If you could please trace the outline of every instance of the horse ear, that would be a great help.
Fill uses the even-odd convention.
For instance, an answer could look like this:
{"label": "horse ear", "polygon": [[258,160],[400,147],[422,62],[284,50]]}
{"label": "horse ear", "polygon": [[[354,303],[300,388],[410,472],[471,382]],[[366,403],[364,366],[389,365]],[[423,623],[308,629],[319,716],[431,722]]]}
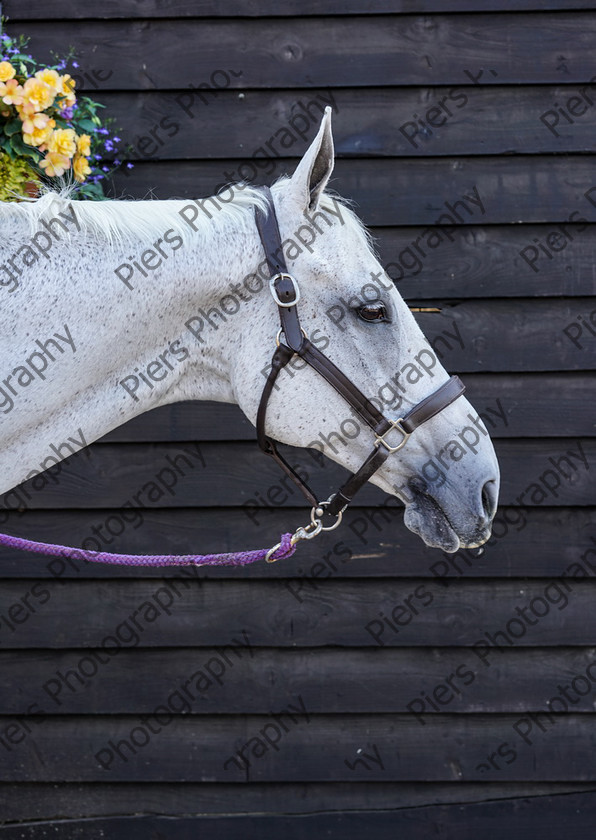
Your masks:
{"label": "horse ear", "polygon": [[334,150],[331,126],[331,107],[326,106],[319,130],[314,140],[300,162],[291,179],[291,189],[302,210],[314,210],[334,168]]}

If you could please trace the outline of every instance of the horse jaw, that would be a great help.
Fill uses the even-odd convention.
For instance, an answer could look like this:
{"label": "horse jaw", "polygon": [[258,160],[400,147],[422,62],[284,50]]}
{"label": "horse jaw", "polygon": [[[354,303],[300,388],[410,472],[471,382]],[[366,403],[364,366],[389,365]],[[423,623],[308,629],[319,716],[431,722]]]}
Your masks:
{"label": "horse jaw", "polygon": [[[458,462],[449,459],[447,446],[440,448],[433,444],[433,432],[439,440],[454,442],[456,435],[452,432],[448,437],[440,426],[447,423],[447,417],[438,417],[430,421],[427,429],[422,428],[417,431],[422,439],[402,461],[391,462],[391,455],[382,470],[370,481],[386,492],[399,498],[405,504],[404,523],[408,529],[420,536],[426,545],[451,553],[463,548],[478,548],[490,538],[492,521],[496,512],[499,487],[499,467],[492,443],[483,423],[478,421],[479,439],[474,451],[467,451]],[[444,411],[455,415],[452,428],[461,428],[462,417],[469,418],[474,410],[467,400],[460,399],[460,405],[450,407]],[[436,476],[434,481],[429,480],[426,467],[432,464]]]}
{"label": "horse jaw", "polygon": [[[370,481],[389,494],[394,495],[404,503],[404,524],[411,531],[419,536],[427,546],[440,549],[447,553],[453,553],[464,548],[475,548],[481,546],[490,538],[492,521],[496,507],[496,500],[498,492],[498,479],[491,478],[483,484],[481,493],[488,493],[490,497],[488,504],[490,512],[486,514],[481,500],[475,516],[462,504],[459,511],[446,511],[447,505],[446,500],[440,499],[423,485],[417,487],[415,479],[410,483],[405,491],[395,485],[391,486],[380,476],[375,476]],[[479,482],[470,481],[470,496]],[[455,519],[463,520],[459,528],[455,523]]]}

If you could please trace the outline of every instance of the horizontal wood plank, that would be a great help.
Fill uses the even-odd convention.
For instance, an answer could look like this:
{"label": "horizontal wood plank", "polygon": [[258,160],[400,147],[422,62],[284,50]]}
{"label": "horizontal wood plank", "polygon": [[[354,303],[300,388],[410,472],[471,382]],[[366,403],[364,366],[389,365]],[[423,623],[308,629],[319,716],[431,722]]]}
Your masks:
{"label": "horizontal wood plank", "polygon": [[[480,641],[487,645],[561,646],[590,644],[596,631],[596,615],[593,609],[596,586],[591,568],[577,556],[575,564],[562,564],[561,573],[567,571],[566,587],[556,578],[521,583],[510,581],[458,580],[446,587],[438,580],[317,580],[314,586],[278,581],[203,580],[193,577],[191,568],[165,580],[42,582],[36,602],[31,594],[27,599],[36,611],[24,606],[22,582],[5,581],[0,592],[1,640],[2,649],[100,647],[103,660],[97,679],[109,678],[109,663],[122,647],[168,647],[221,645],[223,627],[226,639],[246,632],[252,646],[356,646],[368,648],[414,646],[470,646]],[[537,598],[542,600],[535,610],[545,616],[528,625],[521,621],[515,607],[524,608]],[[583,573],[581,580],[568,575]],[[388,625],[380,613],[390,618]]]}
{"label": "horizontal wood plank", "polygon": [[[594,369],[587,357],[588,341],[573,343],[563,331],[579,316],[590,315],[596,305],[595,298],[577,298],[558,301],[537,299],[527,303],[494,300],[486,301],[439,302],[440,313],[426,312],[415,313],[417,321],[433,347],[440,353],[445,355],[445,362],[453,369],[474,372],[481,370],[491,371],[584,370]],[[460,346],[456,348],[456,340],[446,335],[450,330],[454,333],[459,332],[462,339]],[[586,329],[592,347],[596,347],[596,336]]]}
{"label": "horizontal wood plank", "polygon": [[[443,0],[394,0],[388,8],[387,0],[287,0],[281,5],[273,0],[244,0],[240,3],[235,0],[146,0],[141,4],[136,0],[106,0],[100,5],[78,4],[73,7],[70,0],[56,0],[50,5],[40,0],[27,0],[26,4],[13,0],[3,0],[4,12],[11,21],[68,19],[81,20],[123,18],[148,18],[258,17],[273,16],[278,17],[342,15],[410,14],[444,13],[446,9]],[[451,0],[448,12],[562,11],[594,9],[592,0]]]}
{"label": "horizontal wood plank", "polygon": [[[38,476],[1,497],[4,509],[112,508],[116,505],[138,508],[196,506],[207,508],[243,506],[248,513],[272,500],[279,507],[294,507],[302,504],[302,497],[291,482],[284,491],[279,470],[271,459],[265,459],[258,448],[247,442],[201,444],[200,451],[204,463],[191,459],[197,445],[157,444],[96,444],[73,456],[68,466],[55,475],[56,481],[47,477],[41,490]],[[586,506],[594,503],[594,481],[592,472],[596,461],[596,440],[543,439],[534,441],[518,440],[495,440],[495,446],[501,469],[501,505],[542,506]],[[340,485],[348,472],[314,450],[288,449],[286,453],[292,465],[297,465],[315,486],[329,490]],[[359,505],[382,504],[388,497],[368,482],[358,495]],[[533,489],[547,469],[553,473],[552,459],[564,458],[562,470],[547,479],[540,490]],[[9,520],[10,514],[0,513],[0,525]],[[166,459],[177,459],[174,465]]]}
{"label": "horizontal wood plank", "polygon": [[[4,509],[111,508],[115,505],[138,508],[196,506],[207,508],[243,506],[249,520],[251,511],[272,499],[277,507],[292,507],[302,503],[302,497],[292,483],[284,491],[278,467],[255,446],[247,442],[200,444],[201,461],[192,459],[197,444],[94,444],[71,458],[68,468],[55,475],[56,481],[46,475],[42,488],[39,476],[1,496]],[[556,439],[530,440],[495,440],[495,447],[501,470],[501,505],[542,506],[589,505],[594,503],[594,467],[596,456],[596,439]],[[313,450],[288,448],[286,453],[290,460],[315,486],[330,489],[340,486],[348,471]],[[358,494],[359,505],[381,505],[388,498],[369,482]],[[553,472],[552,460],[566,456],[563,467],[535,489],[547,469]],[[11,517],[7,512],[0,515],[0,525]],[[472,449],[465,452],[471,458]]]}
{"label": "horizontal wood plank", "polygon": [[[296,599],[315,587],[321,579],[433,577],[446,583],[461,578],[536,578],[559,575],[564,567],[594,550],[596,508],[500,508],[493,523],[493,536],[481,549],[462,550],[451,556],[427,546],[403,524],[403,507],[393,502],[380,508],[355,506],[345,513],[341,529],[301,543],[295,556],[277,564],[258,563],[243,567],[204,567],[198,571],[198,579],[284,580]],[[11,516],[1,530],[56,544],[80,546],[99,532],[102,550],[137,554],[156,553],[216,553],[274,544],[279,535],[305,521],[308,509],[268,507],[250,509],[250,519],[245,511],[226,508],[219,511],[194,509],[143,510],[124,519],[120,510],[103,510],[90,517],[89,512],[63,510],[31,511]],[[51,558],[4,548],[0,552],[0,579],[21,579],[19,601],[31,591],[31,579],[77,580],[139,578],[168,578],[179,575],[177,568],[139,568]],[[40,598],[31,598],[32,609],[40,608]]]}
{"label": "horizontal wood plank", "polygon": [[[596,86],[579,87],[527,86],[473,86],[464,75],[456,87],[383,88],[319,90],[267,91],[223,91],[215,97],[207,94],[196,95],[183,90],[176,92],[103,93],[82,77],[76,88],[103,103],[118,127],[126,160],[189,160],[198,156],[210,159],[237,159],[255,162],[266,173],[272,159],[292,157],[315,137],[324,107],[332,104],[335,153],[341,157],[395,157],[592,152],[596,122]],[[568,101],[576,115],[570,123],[556,110],[555,103],[565,107]],[[101,84],[110,85],[111,78]]]}
{"label": "horizontal wood plank", "polygon": [[539,15],[522,13],[435,15],[427,19],[413,15],[363,16],[356,23],[352,17],[301,17],[292,19],[236,20],[195,19],[132,21],[96,21],[91,28],[67,21],[33,21],[25,27],[37,58],[49,61],[55,44],[74,44],[80,66],[87,72],[112,70],[114,82],[120,89],[171,89],[203,84],[225,85],[235,89],[289,87],[334,86],[461,84],[471,75],[488,84],[553,83],[585,83],[593,74],[593,43],[596,32],[596,16],[592,10]]}
{"label": "horizontal wood plank", "polygon": [[[543,806],[547,797],[593,790],[589,783],[478,783],[354,782],[334,783],[247,783],[242,785],[221,783],[115,783],[97,782],[93,784],[61,783],[57,785],[49,783],[0,783],[0,806],[5,822],[18,821],[20,830],[33,832],[42,827],[26,825],[30,821],[60,819],[62,832],[68,830],[66,820],[85,818],[86,839],[90,837],[90,817],[129,814],[157,814],[176,817],[182,814],[209,814],[236,815],[244,813],[297,815],[311,813],[370,810],[390,811],[394,817],[402,809],[453,803],[457,805],[503,799],[539,797]],[[555,802],[551,798],[548,811],[552,813]],[[190,840],[197,840],[195,831]],[[580,810],[586,812],[586,804]]]}
{"label": "horizontal wood plank", "polygon": [[[29,823],[0,829],[0,836],[8,840],[41,840],[56,828],[64,840],[79,840],[83,831],[87,840],[102,840],[107,836],[116,840],[144,840],[148,837],[166,837],[175,831],[177,840],[194,840],[198,836],[223,837],[227,840],[243,840],[252,834],[263,840],[277,840],[282,835],[289,840],[299,840],[305,836],[325,837],[331,840],[359,840],[372,831],[376,840],[393,840],[397,832],[411,840],[427,840],[430,830],[437,840],[450,840],[456,831],[459,840],[476,840],[479,836],[496,837],[504,832],[513,840],[539,835],[542,840],[557,840],[571,832],[589,837],[596,814],[596,796],[593,791],[568,795],[521,797],[525,785],[518,783],[514,798],[505,802],[472,803],[467,798],[464,804],[434,804],[413,810],[403,805],[400,786],[394,788],[399,806],[394,803],[385,811],[357,811],[353,803],[342,813],[321,813],[298,817],[293,814],[279,814],[280,808],[272,808],[269,814],[237,816],[180,816],[175,820],[162,816],[140,816],[137,809],[133,809],[135,815],[70,822],[60,822],[59,826]],[[459,790],[465,785],[451,785]]]}
{"label": "horizontal wood plank", "polygon": [[[86,678],[87,690],[72,673],[92,675],[94,661],[86,651],[24,651],[0,652],[0,663],[5,691],[0,699],[0,715],[24,716],[35,700],[46,715],[81,714],[151,714],[159,706],[194,714],[265,714],[284,705],[287,695],[301,696],[308,710],[318,714],[415,713],[423,736],[428,719],[440,712],[460,715],[474,713],[525,713],[543,711],[546,698],[563,697],[554,707],[556,711],[593,712],[596,677],[596,649],[588,648],[473,650],[466,648],[427,648],[364,650],[349,649],[281,650],[248,648],[242,635],[222,634],[220,647],[212,649],[153,650],[123,651],[111,662],[104,676]],[[57,675],[70,673],[66,682]],[[568,698],[561,694],[561,684]]]}
{"label": "horizontal wood plank", "polygon": [[[384,159],[354,160],[340,159],[336,161],[331,187],[355,202],[358,214],[368,226],[432,226],[439,223],[446,239],[456,238],[467,225],[549,223],[567,222],[574,212],[592,222],[596,221],[596,178],[589,156],[572,157],[524,156],[502,156],[404,159],[400,164]],[[271,183],[284,173],[293,172],[299,160],[275,161],[275,168],[271,175],[264,175],[255,164],[249,169],[232,160],[218,161],[138,162],[133,169],[114,175],[114,195],[118,197],[191,198],[211,195],[226,183],[240,180],[244,177],[256,184]],[[453,216],[447,206],[463,200]],[[545,261],[539,256],[539,271]],[[471,195],[477,203],[464,199]],[[561,239],[554,247],[561,247]],[[426,245],[425,253],[432,249]]]}
{"label": "horizontal wood plank", "polygon": [[[445,298],[542,297],[593,295],[596,288],[594,269],[596,262],[596,225],[562,224],[558,225],[508,225],[462,226],[453,237],[445,238],[435,250],[424,248],[422,244],[432,231],[440,234],[440,227],[422,228],[373,228],[372,233],[377,239],[381,263],[406,300],[429,301]],[[561,250],[555,252],[548,247],[549,242]],[[575,215],[572,220],[577,221],[580,215]],[[417,244],[424,256],[416,248]]]}
{"label": "horizontal wood plank", "polygon": [[[591,781],[593,774],[593,741],[596,736],[596,720],[593,714],[570,714],[558,716],[553,724],[533,727],[528,745],[513,728],[523,716],[437,716],[430,719],[423,738],[420,727],[411,716],[315,716],[306,711],[292,723],[288,720],[276,749],[262,741],[259,731],[274,720],[271,716],[216,717],[178,716],[149,739],[144,747],[127,747],[121,744],[140,723],[136,716],[83,718],[40,719],[40,723],[24,742],[3,757],[5,781],[43,781],[214,781],[357,781],[487,781],[489,777],[504,781]],[[500,770],[486,771],[487,757],[503,742],[508,743],[510,765],[502,759]],[[236,757],[236,764],[228,763],[251,738],[258,738],[263,746],[252,740],[247,767]],[[352,764],[365,753],[378,760],[376,764]],[[287,694],[286,704],[300,706],[299,699]],[[145,739],[140,728],[133,737],[141,744]],[[111,741],[120,751],[122,758],[110,745]],[[103,768],[96,757],[102,749],[101,757]],[[275,738],[272,728],[265,732]]]}

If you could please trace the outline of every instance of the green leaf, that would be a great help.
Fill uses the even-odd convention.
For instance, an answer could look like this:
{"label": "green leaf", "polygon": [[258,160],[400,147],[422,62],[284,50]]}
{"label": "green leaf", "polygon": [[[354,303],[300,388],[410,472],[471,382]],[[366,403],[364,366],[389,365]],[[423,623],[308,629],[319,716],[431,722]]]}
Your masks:
{"label": "green leaf", "polygon": [[92,183],[90,184],[83,184],[78,191],[81,198],[92,200],[105,200],[105,195],[102,186],[98,183]]}
{"label": "green leaf", "polygon": [[7,123],[4,127],[4,134],[8,136],[12,136],[16,134],[20,134],[22,130],[22,125],[21,121],[17,119]]}
{"label": "green leaf", "polygon": [[81,119],[76,122],[76,127],[87,131],[95,132],[95,123],[90,120],[86,119]]}
{"label": "green leaf", "polygon": [[33,147],[26,145],[23,141],[21,136],[16,136],[16,135],[10,138],[10,143],[16,157],[17,156],[30,158],[36,161],[39,161],[39,153]]}

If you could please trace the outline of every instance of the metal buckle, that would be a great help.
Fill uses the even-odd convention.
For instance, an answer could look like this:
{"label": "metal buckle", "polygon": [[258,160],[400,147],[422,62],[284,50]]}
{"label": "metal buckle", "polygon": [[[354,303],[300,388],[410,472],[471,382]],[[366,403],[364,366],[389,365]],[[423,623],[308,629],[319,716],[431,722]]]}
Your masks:
{"label": "metal buckle", "polygon": [[[400,418],[394,421],[390,421],[390,428],[382,435],[375,434],[375,441],[374,446],[377,447],[381,444],[392,454],[400,450],[405,444],[411,435],[411,433],[407,433],[401,424],[405,418]],[[403,438],[398,445],[393,447],[385,440],[385,436],[390,433],[393,429],[397,429],[403,436]]]}
{"label": "metal buckle", "polygon": [[[295,305],[299,302],[301,296],[299,287],[297,281],[290,273],[280,272],[271,277],[269,282],[271,293],[277,305],[283,308],[289,308]],[[292,302],[284,302],[279,299],[275,285],[276,281],[281,278],[288,278],[293,285],[295,297]]]}

